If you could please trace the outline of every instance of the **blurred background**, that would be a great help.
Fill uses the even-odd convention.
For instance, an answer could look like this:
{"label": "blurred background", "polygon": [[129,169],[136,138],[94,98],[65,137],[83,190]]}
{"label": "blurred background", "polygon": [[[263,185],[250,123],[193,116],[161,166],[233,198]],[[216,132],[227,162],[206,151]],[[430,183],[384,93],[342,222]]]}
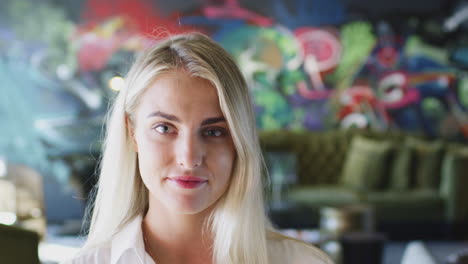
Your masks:
{"label": "blurred background", "polygon": [[[429,140],[439,140],[466,146],[468,136],[468,1],[456,0],[373,1],[369,0],[174,0],[170,1],[154,0],[2,0],[0,7],[0,223],[20,229],[33,230],[45,244],[41,261],[53,263],[53,246],[66,245],[79,246],[82,241],[79,236],[89,193],[96,181],[95,169],[99,160],[105,114],[111,101],[122,87],[125,75],[138,52],[172,33],[196,31],[209,35],[233,55],[247,79],[254,99],[257,125],[262,132],[333,133],[358,130],[413,135]],[[261,143],[276,151],[275,140],[264,136]],[[296,180],[294,176],[286,175],[287,185]],[[278,193],[273,190],[273,200],[278,202]],[[274,181],[283,181],[278,173]],[[468,207],[468,201],[463,201],[462,206]],[[338,165],[340,170],[346,165]]]}

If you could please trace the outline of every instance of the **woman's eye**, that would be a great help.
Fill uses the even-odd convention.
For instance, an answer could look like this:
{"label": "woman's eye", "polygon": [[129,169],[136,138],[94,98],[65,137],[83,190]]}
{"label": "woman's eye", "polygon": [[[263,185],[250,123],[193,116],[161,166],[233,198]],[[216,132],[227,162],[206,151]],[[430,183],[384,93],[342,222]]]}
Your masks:
{"label": "woman's eye", "polygon": [[225,135],[226,134],[225,130],[221,129],[207,129],[204,134],[207,136],[214,137],[220,137]]}
{"label": "woman's eye", "polygon": [[155,130],[160,133],[165,134],[174,132],[173,131],[173,130],[170,126],[166,125],[159,125],[155,127]]}

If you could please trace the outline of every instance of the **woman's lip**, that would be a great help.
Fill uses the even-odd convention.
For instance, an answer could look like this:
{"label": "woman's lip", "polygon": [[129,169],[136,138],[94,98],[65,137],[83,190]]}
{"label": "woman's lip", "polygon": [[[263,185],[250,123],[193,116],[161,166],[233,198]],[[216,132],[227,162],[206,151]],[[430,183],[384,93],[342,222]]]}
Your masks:
{"label": "woman's lip", "polygon": [[203,182],[207,181],[207,180],[201,177],[193,176],[174,176],[176,177],[171,177],[169,178],[170,180],[183,181],[199,182]]}
{"label": "woman's lip", "polygon": [[204,178],[189,176],[178,176],[176,177],[172,177],[168,178],[170,182],[174,183],[175,184],[179,187],[186,189],[194,189],[199,187],[208,182],[208,180],[202,179]]}

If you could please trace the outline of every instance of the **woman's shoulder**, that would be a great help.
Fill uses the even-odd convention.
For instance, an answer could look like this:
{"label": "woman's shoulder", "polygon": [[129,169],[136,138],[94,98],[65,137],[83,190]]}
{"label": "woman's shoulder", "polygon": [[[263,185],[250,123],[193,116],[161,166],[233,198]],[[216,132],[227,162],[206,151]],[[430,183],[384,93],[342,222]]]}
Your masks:
{"label": "woman's shoulder", "polygon": [[275,232],[270,233],[267,241],[268,249],[268,253],[270,261],[269,263],[281,263],[304,264],[332,264],[333,262],[325,253],[316,247],[311,244],[298,240],[285,236]]}
{"label": "woman's shoulder", "polygon": [[76,255],[74,257],[63,263],[61,264],[89,264],[108,263],[110,262],[111,250],[109,246],[103,246],[101,247],[92,248],[90,249],[81,251]]}

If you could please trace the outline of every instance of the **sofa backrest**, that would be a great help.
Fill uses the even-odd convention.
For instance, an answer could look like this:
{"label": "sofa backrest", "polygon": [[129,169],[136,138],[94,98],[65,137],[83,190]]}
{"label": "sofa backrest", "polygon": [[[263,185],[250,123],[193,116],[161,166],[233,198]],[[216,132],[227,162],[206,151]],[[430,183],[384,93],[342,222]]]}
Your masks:
{"label": "sofa backrest", "polygon": [[349,143],[349,137],[346,133],[330,132],[331,133],[313,132],[270,131],[260,133],[260,143],[264,153],[271,152],[290,152],[295,154],[297,163],[296,166],[298,183],[307,185],[316,184],[331,184],[337,181]]}
{"label": "sofa backrest", "polygon": [[334,131],[321,132],[307,131],[266,131],[260,133],[260,143],[264,154],[268,152],[290,152],[296,154],[297,166],[296,164],[297,172],[298,184],[305,185],[328,184],[335,184],[339,183],[342,170],[353,136],[359,134],[369,138],[378,139],[388,139],[398,142],[403,140],[404,134],[397,132],[378,132],[359,130],[351,130],[343,131],[338,130]]}

